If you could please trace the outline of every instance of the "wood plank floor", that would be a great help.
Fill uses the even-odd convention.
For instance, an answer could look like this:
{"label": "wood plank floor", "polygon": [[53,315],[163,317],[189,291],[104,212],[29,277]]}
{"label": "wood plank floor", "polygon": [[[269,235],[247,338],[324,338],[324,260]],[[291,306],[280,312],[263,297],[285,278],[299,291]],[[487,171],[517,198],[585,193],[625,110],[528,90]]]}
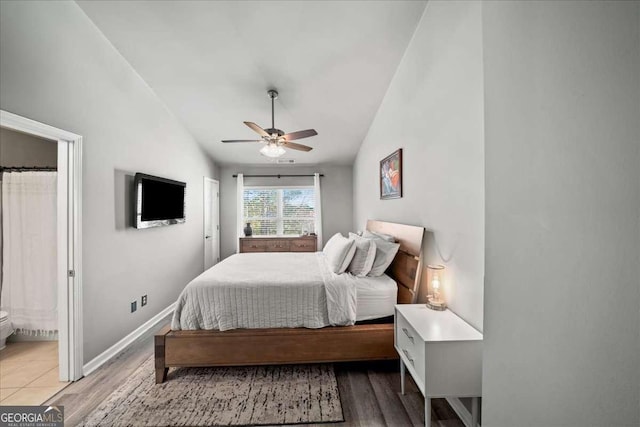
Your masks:
{"label": "wood plank floor", "polygon": [[[408,374],[406,395],[400,395],[400,380],[398,362],[369,362],[365,363],[346,363],[334,364],[345,418],[345,423],[330,424],[339,427],[366,427],[387,426],[391,427],[412,426],[424,426],[424,404],[422,396]],[[49,400],[45,404],[65,406],[65,426],[75,426],[81,424],[82,420],[124,382],[128,376],[140,366],[153,352],[153,334],[162,327],[158,327],[146,334],[109,362],[88,376],[70,385]],[[433,399],[431,416],[434,427],[465,427],[445,399]],[[317,427],[327,427],[327,424],[318,424]]]}

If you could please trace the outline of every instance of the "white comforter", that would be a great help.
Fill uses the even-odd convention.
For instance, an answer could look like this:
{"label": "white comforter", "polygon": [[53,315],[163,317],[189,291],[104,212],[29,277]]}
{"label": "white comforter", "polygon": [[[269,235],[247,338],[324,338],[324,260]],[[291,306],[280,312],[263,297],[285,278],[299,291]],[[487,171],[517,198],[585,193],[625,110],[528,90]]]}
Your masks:
{"label": "white comforter", "polygon": [[203,273],[188,284],[179,296],[171,325],[172,330],[218,329],[222,331],[237,328],[270,328],[293,327],[319,328],[331,325],[353,325],[356,319],[356,291],[355,278],[348,274],[337,275],[329,270],[323,252],[310,253],[246,253],[233,255]]}

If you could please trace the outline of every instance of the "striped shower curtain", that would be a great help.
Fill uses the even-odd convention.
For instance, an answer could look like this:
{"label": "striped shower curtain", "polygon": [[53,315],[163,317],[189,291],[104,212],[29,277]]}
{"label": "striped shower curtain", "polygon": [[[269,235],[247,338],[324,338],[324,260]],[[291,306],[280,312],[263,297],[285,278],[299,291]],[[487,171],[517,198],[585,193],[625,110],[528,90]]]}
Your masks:
{"label": "striped shower curtain", "polygon": [[8,312],[10,320],[17,332],[30,335],[53,335],[58,328],[57,313],[57,267],[56,208],[57,172],[4,172],[2,178],[2,236],[3,242],[2,287],[0,299],[0,310]]}

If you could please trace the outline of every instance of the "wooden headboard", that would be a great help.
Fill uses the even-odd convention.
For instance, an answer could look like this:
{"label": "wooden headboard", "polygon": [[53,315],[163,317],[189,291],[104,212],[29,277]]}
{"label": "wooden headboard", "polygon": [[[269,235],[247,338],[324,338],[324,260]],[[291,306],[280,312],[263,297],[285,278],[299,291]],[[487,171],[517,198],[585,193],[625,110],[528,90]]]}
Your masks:
{"label": "wooden headboard", "polygon": [[394,260],[386,272],[391,277],[398,283],[398,293],[397,302],[403,304],[408,304],[415,303],[417,300],[422,270],[422,263],[421,254],[422,242],[425,231],[423,227],[400,224],[396,223],[368,220],[366,228],[368,231],[393,235],[400,246],[399,250]]}

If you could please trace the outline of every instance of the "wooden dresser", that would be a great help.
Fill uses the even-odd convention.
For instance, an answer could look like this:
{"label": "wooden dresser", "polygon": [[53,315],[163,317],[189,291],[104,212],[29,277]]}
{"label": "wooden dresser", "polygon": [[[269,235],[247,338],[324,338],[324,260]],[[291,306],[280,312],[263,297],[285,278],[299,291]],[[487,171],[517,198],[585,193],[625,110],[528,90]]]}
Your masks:
{"label": "wooden dresser", "polygon": [[240,238],[240,253],[253,252],[315,252],[317,245],[317,236],[284,237],[246,237]]}

